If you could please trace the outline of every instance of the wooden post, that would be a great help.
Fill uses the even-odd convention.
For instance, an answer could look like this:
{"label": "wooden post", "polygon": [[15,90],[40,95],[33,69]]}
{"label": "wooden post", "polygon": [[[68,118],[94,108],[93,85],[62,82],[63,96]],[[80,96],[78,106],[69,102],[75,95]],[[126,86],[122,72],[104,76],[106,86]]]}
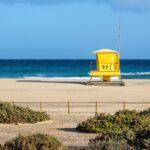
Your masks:
{"label": "wooden post", "polygon": [[12,103],[13,107],[15,104],[13,100]]}
{"label": "wooden post", "polygon": [[99,114],[98,113],[98,104],[96,100],[95,107],[95,115]]}
{"label": "wooden post", "polygon": [[68,100],[68,114],[70,114],[70,102]]}
{"label": "wooden post", "polygon": [[125,110],[126,106],[126,104],[124,100],[123,102],[123,110]]}
{"label": "wooden post", "polygon": [[43,109],[42,102],[43,101],[40,101],[40,109],[41,113]]}

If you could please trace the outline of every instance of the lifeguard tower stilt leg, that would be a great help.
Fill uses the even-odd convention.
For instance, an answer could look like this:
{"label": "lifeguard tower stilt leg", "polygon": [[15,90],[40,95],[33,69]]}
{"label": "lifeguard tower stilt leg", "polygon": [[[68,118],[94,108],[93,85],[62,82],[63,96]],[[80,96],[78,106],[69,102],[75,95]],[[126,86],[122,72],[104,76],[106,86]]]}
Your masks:
{"label": "lifeguard tower stilt leg", "polygon": [[103,76],[103,81],[106,82],[110,82],[111,80],[112,79],[108,76]]}

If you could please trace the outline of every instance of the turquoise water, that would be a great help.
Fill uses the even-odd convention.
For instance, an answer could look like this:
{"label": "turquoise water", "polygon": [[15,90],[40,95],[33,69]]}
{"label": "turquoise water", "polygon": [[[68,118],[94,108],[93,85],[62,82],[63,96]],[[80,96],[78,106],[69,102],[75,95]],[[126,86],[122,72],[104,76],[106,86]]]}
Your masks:
{"label": "turquoise water", "polygon": [[[0,60],[0,78],[15,78],[34,77],[88,77],[88,74],[90,70],[90,67],[91,61],[94,65],[95,60]],[[150,60],[121,60],[121,68],[122,78],[131,79],[150,79]]]}

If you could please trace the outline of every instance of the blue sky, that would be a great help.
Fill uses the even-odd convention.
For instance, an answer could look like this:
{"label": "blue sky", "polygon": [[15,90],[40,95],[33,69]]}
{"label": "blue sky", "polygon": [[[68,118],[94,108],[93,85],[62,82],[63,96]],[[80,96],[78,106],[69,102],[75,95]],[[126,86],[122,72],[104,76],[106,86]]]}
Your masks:
{"label": "blue sky", "polygon": [[118,49],[118,22],[121,21],[121,58],[128,59],[150,59],[150,0],[0,0],[0,59],[17,58],[25,58],[32,59],[30,58],[63,59],[72,59],[93,58],[95,57],[91,52],[95,50],[103,48]]}

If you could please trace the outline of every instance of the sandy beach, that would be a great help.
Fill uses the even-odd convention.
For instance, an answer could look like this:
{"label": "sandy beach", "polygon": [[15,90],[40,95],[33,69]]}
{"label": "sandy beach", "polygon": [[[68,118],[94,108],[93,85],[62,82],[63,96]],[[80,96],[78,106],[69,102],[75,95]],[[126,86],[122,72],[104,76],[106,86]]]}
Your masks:
{"label": "sandy beach", "polygon": [[[109,86],[90,86],[77,83],[76,82],[81,80],[76,79],[72,80],[76,83],[54,83],[51,81],[56,81],[56,79],[45,79],[41,80],[35,79],[30,80],[28,79],[0,79],[0,99],[3,101],[28,101],[26,102],[35,101],[54,101],[52,102],[61,101],[78,101],[76,102],[85,101],[124,101],[122,100],[129,101],[149,101],[150,99],[150,80],[124,80],[124,81],[126,85],[121,87],[119,86],[115,87]],[[82,81],[87,81],[87,79],[83,79]],[[67,78],[64,82],[68,81],[68,79]]]}
{"label": "sandy beach", "polygon": [[[141,102],[146,102],[150,102],[150,80],[124,80],[126,86],[90,86],[84,84],[89,80],[86,78],[81,79],[77,78],[31,78],[26,79],[0,79],[0,101],[6,101],[13,102],[17,104],[23,106],[27,106],[37,110],[39,110],[39,103],[42,102],[43,104],[43,110],[51,113],[56,112],[67,113],[67,103],[69,100],[71,107],[71,112],[81,112],[88,113],[95,112],[95,102],[103,102],[102,104],[98,104],[98,112],[104,112],[113,113],[118,110],[123,108],[123,101],[127,102],[126,103],[126,108],[130,109],[134,109],[141,110],[149,107],[150,103],[148,104],[141,104]],[[111,104],[106,102],[120,102],[120,104]],[[128,102],[140,102],[139,104],[128,104]],[[47,101],[49,103],[43,103]]]}
{"label": "sandy beach", "polygon": [[[37,78],[35,79],[0,79],[0,99],[1,101],[20,102],[41,102],[39,101],[46,102],[68,102],[66,101],[75,102],[92,102],[94,103],[95,101],[102,102],[124,102],[122,101],[131,102],[150,102],[150,80],[124,80],[125,84],[125,86],[91,86],[82,84],[80,84],[85,82],[89,79],[84,78],[82,79],[70,79],[66,78],[60,79]],[[122,108],[122,106],[114,105],[109,104],[107,107],[102,107],[107,105],[105,104],[100,107],[102,112],[110,112],[110,113]],[[148,104],[131,104],[133,105],[128,105],[128,108],[135,109],[143,109],[149,107]],[[84,112],[90,112],[89,110],[93,109],[94,112],[94,108],[86,107],[82,108],[78,107],[77,103],[74,111],[77,112],[79,108],[80,109],[83,110],[84,108]],[[61,106],[57,105],[52,108],[56,111],[61,111]],[[87,106],[89,105],[94,107],[94,104],[87,104]],[[36,106],[36,104],[34,104],[34,109]],[[37,104],[37,107],[39,107],[39,104]],[[63,113],[63,108],[62,111]]]}
{"label": "sandy beach", "polygon": [[[84,83],[88,79],[74,79],[73,81],[74,83],[67,79],[63,79],[63,84],[61,79],[57,80],[57,84],[55,79],[8,79],[0,79],[0,101],[14,101],[17,105],[28,106],[34,109],[39,110],[39,102],[67,102],[63,104],[59,103],[54,104],[43,103],[43,110],[48,112],[52,120],[49,122],[42,123],[31,125],[0,125],[0,143],[4,143],[6,141],[11,139],[19,134],[44,133],[48,134],[53,135],[59,139],[64,145],[73,147],[76,146],[86,146],[90,138],[97,136],[94,134],[90,134],[80,133],[75,130],[75,128],[79,122],[81,122],[94,115],[95,109],[95,101],[104,102],[124,102],[122,101],[131,102],[150,102],[150,80],[124,80],[126,86],[89,86],[80,83]],[[101,112],[113,113],[118,110],[122,108],[122,103],[118,104],[107,104],[98,104],[98,111]],[[129,109],[134,109],[141,110],[150,107],[150,103],[145,104],[128,104],[125,106]],[[67,103],[68,99],[70,103],[71,114],[67,114]],[[89,102],[91,103],[83,104],[79,102]],[[28,102],[38,102],[36,103],[30,103]],[[71,102],[77,102],[76,104]],[[25,103],[18,103],[23,102]]]}

